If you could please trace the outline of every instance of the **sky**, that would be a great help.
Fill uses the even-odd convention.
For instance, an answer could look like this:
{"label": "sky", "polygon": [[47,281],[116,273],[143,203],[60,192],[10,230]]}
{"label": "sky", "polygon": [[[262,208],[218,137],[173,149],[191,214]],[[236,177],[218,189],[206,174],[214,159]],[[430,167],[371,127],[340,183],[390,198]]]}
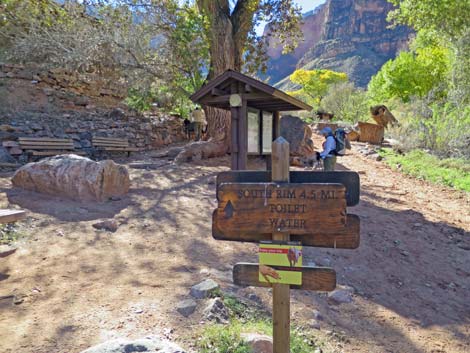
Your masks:
{"label": "sky", "polygon": [[[326,1],[327,0],[295,0],[294,2],[301,6],[302,8],[302,13],[304,13],[310,11],[314,9],[318,6]],[[262,34],[264,29],[265,23],[263,23],[258,26],[257,31],[258,35]]]}

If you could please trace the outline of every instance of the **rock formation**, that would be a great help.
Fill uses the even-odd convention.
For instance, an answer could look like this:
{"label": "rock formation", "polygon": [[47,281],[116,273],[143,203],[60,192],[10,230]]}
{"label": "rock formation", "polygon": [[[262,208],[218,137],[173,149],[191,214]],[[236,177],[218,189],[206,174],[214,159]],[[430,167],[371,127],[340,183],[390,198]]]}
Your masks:
{"label": "rock formation", "polygon": [[397,125],[399,124],[397,120],[394,116],[385,105],[380,105],[376,106],[372,106],[370,109],[372,119],[379,125],[380,125],[386,128],[387,128],[389,123],[392,126]]}
{"label": "rock formation", "polygon": [[[393,29],[387,28],[390,24],[386,19],[388,12],[392,9],[392,5],[385,0],[329,0],[314,11],[305,15],[302,30],[306,41],[297,48],[294,53],[287,55],[280,55],[280,48],[275,47],[275,41],[271,39],[271,45],[268,52],[270,59],[268,63],[268,76],[272,75],[271,83],[275,83],[292,72],[296,68],[303,68],[307,69],[324,68],[347,73],[351,80],[359,87],[365,87],[369,81],[371,76],[375,74],[386,61],[395,57],[399,50],[406,48],[412,31],[408,27],[400,26]],[[294,87],[287,78],[279,84],[279,88],[289,90]]]}
{"label": "rock formation", "polygon": [[22,167],[16,171],[12,179],[13,186],[41,193],[72,199],[78,201],[96,201],[101,202],[105,201],[111,197],[123,195],[128,192],[130,185],[129,175],[127,169],[123,166],[117,164],[110,160],[96,162],[86,158],[71,154],[47,158],[35,163],[30,163]]}
{"label": "rock formation", "polygon": [[299,118],[294,116],[287,115],[280,118],[281,132],[281,136],[285,138],[289,142],[290,148],[290,154],[296,161],[295,157],[307,158],[311,156],[315,153],[314,150],[313,140],[311,139],[312,133],[310,126]]}

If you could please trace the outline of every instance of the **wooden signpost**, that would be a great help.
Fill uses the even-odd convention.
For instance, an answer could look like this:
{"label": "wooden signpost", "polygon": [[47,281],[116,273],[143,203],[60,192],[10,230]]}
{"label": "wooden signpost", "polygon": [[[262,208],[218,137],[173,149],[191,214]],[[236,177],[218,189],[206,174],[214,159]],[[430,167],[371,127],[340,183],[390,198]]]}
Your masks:
{"label": "wooden signpost", "polygon": [[[320,172],[289,172],[289,144],[284,138],[280,137],[273,142],[272,153],[272,172],[270,176],[264,172],[226,172],[219,174],[217,182],[217,192],[218,206],[213,215],[212,234],[215,239],[224,240],[256,242],[271,241],[275,244],[284,244],[279,251],[285,253],[289,241],[295,240],[305,246],[353,249],[359,246],[360,225],[358,216],[347,214],[346,207],[357,204],[359,200],[359,178],[357,173],[349,172],[324,173]],[[290,353],[290,289],[297,289],[323,291],[333,291],[336,286],[336,272],[330,268],[303,266],[289,269],[286,263],[295,263],[295,259],[287,261],[283,260],[283,266],[268,267],[268,273],[278,279],[276,270],[301,271],[301,281],[296,277],[297,284],[272,283],[260,279],[266,278],[265,265],[242,263],[236,264],[233,271],[233,279],[235,284],[242,286],[273,287],[273,343],[274,353]]]}

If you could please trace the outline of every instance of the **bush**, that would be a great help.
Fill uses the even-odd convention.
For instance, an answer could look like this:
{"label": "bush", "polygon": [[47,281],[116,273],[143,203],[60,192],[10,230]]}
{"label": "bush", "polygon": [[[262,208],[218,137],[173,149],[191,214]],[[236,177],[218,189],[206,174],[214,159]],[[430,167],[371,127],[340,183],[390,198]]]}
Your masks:
{"label": "bush", "polygon": [[449,103],[443,105],[435,104],[428,106],[424,100],[414,100],[411,104],[391,103],[394,113],[400,123],[400,126],[388,129],[387,136],[398,141],[399,148],[406,152],[417,148],[429,150],[441,157],[453,157],[457,158],[470,159],[470,107],[466,105],[463,109]]}
{"label": "bush", "polygon": [[369,108],[366,95],[364,91],[355,88],[352,83],[340,83],[332,86],[326,95],[322,100],[320,104],[321,107],[324,111],[335,114],[334,120],[340,120],[355,123],[360,120],[367,120],[369,116]]}

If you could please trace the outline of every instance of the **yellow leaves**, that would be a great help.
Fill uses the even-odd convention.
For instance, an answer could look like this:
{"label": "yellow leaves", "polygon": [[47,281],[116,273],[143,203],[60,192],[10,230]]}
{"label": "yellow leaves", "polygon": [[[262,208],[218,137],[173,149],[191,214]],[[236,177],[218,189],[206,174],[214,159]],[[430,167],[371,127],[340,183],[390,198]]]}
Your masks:
{"label": "yellow leaves", "polygon": [[332,84],[347,82],[348,79],[347,74],[326,69],[310,70],[298,69],[289,77],[292,82],[302,86],[298,91],[291,92],[294,96],[307,102],[308,103],[318,104],[328,91]]}

